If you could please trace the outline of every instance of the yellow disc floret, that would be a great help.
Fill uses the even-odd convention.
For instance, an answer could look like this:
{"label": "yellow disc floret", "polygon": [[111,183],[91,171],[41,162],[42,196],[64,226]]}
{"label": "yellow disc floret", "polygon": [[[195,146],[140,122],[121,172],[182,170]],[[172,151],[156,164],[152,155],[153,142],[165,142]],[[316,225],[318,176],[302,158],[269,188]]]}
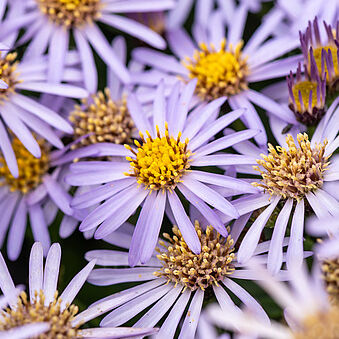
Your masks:
{"label": "yellow disc floret", "polygon": [[0,106],[6,100],[8,100],[8,97],[14,92],[16,84],[17,84],[21,81],[17,80],[18,74],[16,70],[18,64],[15,60],[18,54],[14,53],[10,53],[5,56],[6,57],[1,58],[1,51],[0,53],[0,79],[4,81],[8,86],[8,88],[6,89],[0,89]]}
{"label": "yellow disc floret", "polygon": [[24,147],[19,139],[13,137],[12,146],[17,160],[19,171],[19,178],[14,178],[9,169],[4,158],[0,156],[0,178],[2,178],[0,185],[7,185],[11,191],[19,191],[24,194],[28,193],[35,188],[42,182],[42,178],[49,168],[49,150],[44,140],[37,140],[41,149],[41,158],[36,158]]}
{"label": "yellow disc floret", "polygon": [[[297,107],[297,110],[300,112],[305,111],[309,106],[310,93],[312,90],[312,100],[311,104],[314,108],[317,104],[317,84],[316,82],[308,81],[300,81],[302,82],[297,82],[292,88]],[[300,93],[302,98],[303,108],[303,110],[301,106],[302,106],[299,98],[299,91]]]}
{"label": "yellow disc floret", "polygon": [[126,98],[123,98],[122,101],[113,101],[108,88],[106,88],[104,92],[99,92],[91,98],[91,103],[88,99],[84,99],[81,106],[76,106],[74,111],[70,114],[70,120],[74,125],[74,131],[75,140],[88,134],[88,137],[81,139],[81,145],[85,145],[94,144],[102,142],[110,142],[120,144],[131,143],[131,138],[134,127],[133,121],[128,111],[127,106]]}
{"label": "yellow disc floret", "polygon": [[173,227],[173,236],[166,234],[163,235],[170,243],[169,245],[162,241],[158,243],[167,250],[163,252],[158,248],[156,249],[159,254],[157,256],[163,266],[160,271],[155,272],[154,275],[165,278],[170,282],[177,284],[183,285],[184,289],[188,288],[193,291],[199,288],[203,290],[214,284],[218,286],[218,281],[222,280],[225,276],[232,274],[234,270],[234,266],[232,262],[236,256],[232,253],[234,249],[233,245],[234,243],[230,236],[224,238],[209,225],[205,232],[201,228],[198,221],[195,221],[195,228],[200,241],[202,250],[200,254],[194,254],[188,247],[181,233],[177,227]]}
{"label": "yellow disc floret", "polygon": [[40,322],[46,322],[50,324],[50,329],[46,332],[35,337],[36,339],[77,338],[78,330],[78,326],[72,326],[71,323],[78,311],[78,307],[73,305],[67,307],[63,310],[61,310],[61,299],[57,297],[57,292],[52,302],[47,306],[44,305],[45,297],[41,290],[39,294],[36,292],[34,300],[32,303],[28,300],[25,292],[22,292],[15,307],[6,309],[2,312],[2,316],[0,320],[0,331],[4,331],[24,325]]}
{"label": "yellow disc floret", "polygon": [[326,80],[328,81],[335,76],[337,79],[339,76],[338,61],[337,52],[338,48],[334,45],[330,45],[326,46],[322,46],[316,47],[313,51],[314,58],[320,75],[321,74],[323,70],[322,65],[322,50],[324,50],[328,53],[330,50],[331,52],[333,64],[333,70],[335,74],[334,75],[333,76],[329,70],[326,62],[323,63],[324,71],[327,75]]}
{"label": "yellow disc floret", "polygon": [[100,17],[101,12],[100,10],[102,6],[101,0],[36,0],[38,4],[41,11],[54,23],[61,26],[70,27],[74,26],[78,27],[88,23],[92,22]]}
{"label": "yellow disc floret", "polygon": [[196,78],[198,79],[196,90],[197,94],[204,100],[212,100],[224,96],[234,95],[248,88],[246,78],[249,73],[247,62],[247,58],[243,57],[241,50],[244,42],[239,42],[234,49],[231,44],[226,47],[226,40],[223,40],[220,49],[216,50],[212,44],[210,48],[204,43],[200,43],[200,50],[196,50],[192,59],[188,58],[184,61],[184,65],[189,71],[189,78],[192,79]]}
{"label": "yellow disc floret", "polygon": [[293,336],[294,339],[339,339],[339,307],[331,307],[328,311],[320,312],[310,316],[307,316],[303,324],[302,329],[294,331]]}
{"label": "yellow disc floret", "polygon": [[329,164],[328,159],[330,158],[324,156],[325,149],[327,144],[327,139],[321,144],[317,144],[313,149],[308,139],[308,135],[306,133],[297,135],[299,147],[297,147],[292,136],[290,134],[285,138],[289,149],[279,146],[275,148],[270,144],[268,144],[268,155],[261,155],[263,159],[257,160],[257,163],[265,169],[263,170],[257,166],[253,167],[262,174],[262,183],[254,183],[254,185],[262,187],[272,195],[279,195],[285,198],[292,198],[299,200],[303,198],[305,194],[323,186],[323,175]]}
{"label": "yellow disc floret", "polygon": [[132,176],[136,177],[139,184],[145,185],[147,189],[154,190],[166,189],[173,190],[183,175],[190,167],[190,159],[191,153],[187,148],[189,140],[187,138],[184,143],[180,141],[181,131],[176,138],[169,135],[168,126],[166,122],[165,127],[165,132],[162,137],[157,125],[157,137],[153,139],[147,131],[148,138],[145,139],[142,133],[139,133],[142,141],[142,144],[135,140],[135,144],[138,148],[136,153],[128,144],[124,146],[134,154],[136,158],[127,157],[126,159],[130,162],[133,173],[124,173],[128,176]]}

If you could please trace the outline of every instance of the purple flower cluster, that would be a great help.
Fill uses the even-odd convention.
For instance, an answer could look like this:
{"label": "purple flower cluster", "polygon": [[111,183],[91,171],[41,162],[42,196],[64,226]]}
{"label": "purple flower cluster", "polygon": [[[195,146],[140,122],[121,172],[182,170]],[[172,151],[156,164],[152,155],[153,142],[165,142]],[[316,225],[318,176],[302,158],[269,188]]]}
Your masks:
{"label": "purple flower cluster", "polygon": [[[27,0],[0,1],[0,248],[5,248],[9,260],[16,261],[27,243],[31,247],[29,226],[34,239],[29,258],[28,296],[21,285],[16,286],[0,252],[0,308],[0,338],[121,338],[151,336],[155,338],[230,338],[228,333],[219,335],[220,329],[233,332],[235,338],[337,338],[339,319],[339,75],[339,6],[336,0],[330,0],[323,7],[318,0],[271,1],[265,0]],[[84,255],[89,264],[74,276],[60,295],[58,289],[61,249],[59,242],[51,244],[50,225],[58,226],[60,243],[78,229],[86,239],[103,240],[108,249],[91,250]],[[119,290],[94,302],[79,313],[76,296],[86,281],[97,286],[118,286]],[[270,320],[271,313],[262,306],[263,295],[253,290],[250,280],[256,282],[271,295],[284,312],[284,325]],[[97,328],[85,324],[108,312]],[[305,263],[311,256],[313,261],[311,274]],[[251,18],[259,21],[255,30]]]}

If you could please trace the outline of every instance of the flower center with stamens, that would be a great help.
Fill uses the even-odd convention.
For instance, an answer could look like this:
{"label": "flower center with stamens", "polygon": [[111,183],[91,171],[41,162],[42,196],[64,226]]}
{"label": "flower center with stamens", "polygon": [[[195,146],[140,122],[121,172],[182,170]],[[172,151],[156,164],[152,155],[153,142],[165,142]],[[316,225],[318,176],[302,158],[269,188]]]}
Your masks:
{"label": "flower center with stamens", "polygon": [[330,300],[333,304],[339,307],[339,258],[336,259],[326,260],[325,259],[322,263],[322,275],[326,285],[328,294],[329,294]]}
{"label": "flower center with stamens", "polygon": [[319,313],[309,316],[304,320],[303,329],[299,331],[293,332],[293,338],[296,339],[338,339],[339,329],[339,307],[332,307],[327,311]]}
{"label": "flower center with stamens", "polygon": [[50,324],[50,329],[46,332],[33,338],[41,339],[68,338],[77,338],[78,326],[72,326],[71,322],[77,313],[78,311],[78,307],[73,305],[67,307],[63,310],[61,310],[61,299],[57,297],[57,291],[53,301],[47,306],[44,305],[45,297],[42,291],[40,291],[39,296],[37,292],[32,303],[28,300],[25,292],[22,292],[18,299],[18,301],[14,308],[8,308],[3,311],[0,321],[0,331],[5,331],[20,326],[33,323],[42,322],[46,322]]}
{"label": "flower center with stamens", "polygon": [[[0,105],[6,100],[8,100],[8,98],[15,90],[15,85],[19,83],[20,82],[17,78],[18,76],[18,72],[17,74],[16,70],[18,63],[19,62],[15,62],[16,56],[17,58],[17,53],[10,53],[5,56],[6,57],[0,58],[0,78],[8,85],[8,89],[0,89]],[[0,55],[1,57],[1,53],[0,51]]]}
{"label": "flower center with stamens", "polygon": [[148,138],[144,138],[143,134],[139,132],[142,142],[142,144],[135,140],[134,143],[138,148],[136,152],[128,145],[124,146],[135,155],[135,158],[125,157],[130,162],[133,173],[125,173],[125,175],[136,177],[139,184],[145,185],[147,189],[154,190],[166,189],[173,190],[184,174],[190,167],[190,159],[191,153],[187,148],[189,140],[187,138],[184,143],[180,141],[181,135],[180,131],[177,138],[169,136],[168,126],[166,122],[165,127],[165,134],[161,136],[158,126],[156,127],[157,131],[157,137],[153,139],[147,131]]}
{"label": "flower center with stamens", "polygon": [[42,178],[49,168],[49,149],[46,143],[41,139],[37,141],[41,149],[41,158],[35,158],[23,145],[19,139],[13,137],[12,146],[17,160],[19,171],[19,177],[14,179],[5,161],[4,157],[0,156],[0,178],[5,179],[0,182],[0,186],[8,185],[11,191],[21,191],[21,193],[26,194],[35,188],[42,182]]}
{"label": "flower center with stamens", "polygon": [[253,168],[261,173],[262,179],[262,183],[253,183],[253,185],[262,187],[272,195],[279,195],[285,198],[292,198],[299,200],[303,198],[305,194],[323,186],[323,175],[329,164],[328,159],[330,158],[324,156],[325,148],[327,144],[327,139],[322,144],[318,144],[312,149],[306,133],[297,135],[299,147],[297,147],[291,135],[286,136],[286,142],[289,149],[279,146],[274,148],[270,143],[268,149],[269,153],[267,156],[262,154],[262,159],[257,160],[257,163],[265,169],[263,170],[257,166]]}
{"label": "flower center with stamens", "polygon": [[[291,110],[295,113],[297,120],[307,125],[313,125],[317,123],[322,117],[325,113],[324,105],[325,103],[325,98],[322,97],[322,92],[317,82],[313,81],[306,80],[304,81],[300,81],[296,83],[292,86],[294,101],[290,98],[290,102],[289,106]],[[318,95],[319,97],[319,103],[318,100]]]}
{"label": "flower center with stamens", "polygon": [[102,6],[101,0],[36,0],[41,11],[44,14],[54,23],[61,26],[70,27],[78,27],[83,25],[94,21],[99,18],[101,14],[100,10]]}
{"label": "flower center with stamens", "polygon": [[86,145],[104,142],[111,142],[117,144],[131,143],[131,138],[134,127],[133,121],[128,111],[126,98],[123,98],[121,102],[117,102],[112,100],[109,89],[107,87],[104,92],[99,92],[93,96],[91,102],[87,99],[82,100],[83,106],[75,106],[75,110],[71,114],[69,119],[74,125],[74,133],[75,139],[90,134],[89,136],[81,140],[81,145]]}
{"label": "flower center with stamens", "polygon": [[[313,51],[313,53],[315,60],[319,73],[320,74],[322,74],[322,50],[325,50],[328,54],[330,50],[331,52],[333,64],[333,67],[336,79],[338,76],[339,78],[338,60],[337,53],[337,47],[332,45],[327,45],[329,46],[324,46],[316,47]],[[324,70],[327,74],[326,78],[328,82],[333,76],[329,71],[328,66],[326,62],[324,62]],[[308,70],[309,72],[310,74],[310,70]]]}
{"label": "flower center with stamens", "polygon": [[157,277],[164,277],[170,282],[183,285],[185,289],[188,288],[193,291],[199,288],[203,290],[214,284],[218,286],[218,281],[222,280],[225,276],[233,273],[234,269],[232,262],[235,258],[233,245],[234,243],[230,236],[224,238],[211,227],[213,226],[208,226],[205,232],[201,229],[198,221],[195,221],[195,229],[200,240],[202,249],[200,254],[194,254],[188,247],[179,230],[176,226],[172,228],[174,236],[164,233],[164,237],[168,240],[170,244],[166,244],[163,240],[158,243],[167,250],[163,252],[158,248],[156,249],[158,253],[157,257],[161,262],[163,266],[160,270],[154,273]]}
{"label": "flower center with stamens", "polygon": [[217,51],[213,45],[209,47],[203,43],[200,44],[200,50],[196,50],[192,59],[188,58],[183,62],[185,67],[189,70],[189,78],[192,79],[197,78],[198,82],[197,81],[196,93],[204,100],[212,100],[224,96],[234,95],[248,88],[246,78],[249,73],[249,69],[247,63],[247,58],[243,56],[241,50],[244,42],[239,42],[234,49],[232,45],[226,46],[226,40],[222,40],[221,49]]}

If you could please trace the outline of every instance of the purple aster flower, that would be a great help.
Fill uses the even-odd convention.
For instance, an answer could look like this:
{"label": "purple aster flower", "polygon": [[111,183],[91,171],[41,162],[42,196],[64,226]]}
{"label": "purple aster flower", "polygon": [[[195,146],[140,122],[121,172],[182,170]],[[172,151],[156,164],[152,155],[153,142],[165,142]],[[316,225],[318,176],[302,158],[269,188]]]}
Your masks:
{"label": "purple aster flower", "polygon": [[[82,98],[87,96],[87,91],[81,88],[75,86],[63,84],[54,84],[46,82],[48,65],[46,57],[42,57],[31,59],[25,59],[21,62],[15,61],[16,57],[16,53],[2,53],[0,57],[0,68],[2,79],[8,85],[8,89],[0,89],[0,113],[1,117],[0,128],[0,148],[8,166],[14,177],[19,177],[18,166],[14,152],[11,146],[11,136],[8,131],[9,129],[18,138],[32,155],[38,158],[41,156],[41,151],[37,142],[32,135],[32,130],[47,140],[53,145],[59,148],[63,147],[62,143],[50,126],[67,133],[73,133],[71,125],[56,113],[49,108],[24,94],[19,93],[23,90],[75,98]],[[74,54],[67,55],[66,65],[73,63]]]}
{"label": "purple aster flower", "polygon": [[316,339],[322,337],[328,339],[336,339],[338,334],[339,312],[339,308],[330,304],[321,277],[318,266],[314,269],[311,276],[307,271],[305,266],[293,266],[290,272],[289,288],[282,282],[276,280],[264,269],[257,263],[251,261],[248,266],[262,277],[258,282],[273,298],[284,310],[284,314],[287,325],[282,324],[272,321],[271,324],[266,324],[258,318],[256,320],[251,314],[244,312],[235,312],[234,308],[230,307],[222,311],[218,305],[212,305],[207,310],[211,322],[217,326],[229,330],[239,331],[244,335],[263,338],[278,339]]}
{"label": "purple aster flower", "polygon": [[117,75],[125,83],[129,81],[129,75],[125,65],[121,63],[111,48],[104,35],[98,27],[97,22],[101,22],[138,38],[154,47],[164,49],[166,44],[162,37],[147,27],[131,19],[117,14],[121,13],[158,11],[172,8],[175,3],[173,0],[154,1],[150,0],[139,1],[131,0],[124,1],[104,0],[59,1],[55,0],[31,0],[25,4],[25,13],[17,16],[15,21],[7,20],[4,24],[0,34],[1,38],[13,30],[19,28],[27,28],[24,37],[20,39],[20,43],[31,41],[25,53],[25,57],[40,56],[48,49],[48,79],[52,82],[60,82],[71,35],[74,36],[75,44],[80,56],[83,75],[86,87],[91,93],[95,93],[97,86],[97,72],[91,46],[105,62]]}
{"label": "purple aster flower", "polygon": [[316,17],[312,24],[310,21],[305,33],[306,34],[300,34],[301,49],[304,56],[304,61],[307,71],[310,76],[318,76],[322,79],[326,79],[327,84],[330,89],[336,90],[336,84],[339,78],[339,61],[338,57],[339,45],[339,21],[335,22],[336,31],[335,29],[336,34],[334,35],[331,25],[324,22],[324,26],[327,37],[326,38],[327,41],[324,43],[321,38],[317,17]]}
{"label": "purple aster flower", "polygon": [[[255,174],[258,170],[262,176],[261,180],[255,182],[256,186],[263,188],[263,193],[246,196],[233,202],[241,216],[267,206],[253,222],[240,245],[238,257],[239,262],[244,263],[251,257],[256,247],[263,229],[274,213],[278,213],[276,221],[272,220],[274,226],[271,244],[268,255],[268,269],[273,273],[280,269],[282,262],[282,242],[290,218],[292,219],[289,244],[287,252],[287,265],[302,262],[305,208],[310,208],[319,217],[332,215],[338,212],[339,204],[339,197],[337,192],[333,194],[338,178],[339,158],[335,155],[331,156],[338,148],[339,138],[338,134],[339,128],[338,111],[325,123],[325,117],[318,126],[309,142],[307,134],[299,134],[294,138],[289,134],[286,138],[286,143],[275,148],[269,143],[268,153],[247,141],[233,146],[240,154],[256,156],[263,159],[257,160],[258,166],[252,169],[248,166],[235,165],[237,173]],[[228,218],[222,217],[222,221],[226,222]]]}
{"label": "purple aster flower", "polygon": [[133,58],[146,66],[151,66],[151,70],[132,74],[132,82],[138,87],[137,92],[139,100],[144,104],[148,103],[154,98],[156,86],[161,79],[165,79],[166,88],[165,93],[169,94],[171,85],[180,77],[183,82],[187,82],[191,79],[197,79],[197,83],[195,99],[192,104],[203,104],[211,100],[224,96],[228,97],[228,102],[232,109],[246,106],[247,112],[241,117],[247,127],[257,129],[261,131],[254,139],[261,145],[266,144],[267,140],[264,126],[254,106],[254,104],[277,116],[282,117],[290,123],[296,123],[296,119],[291,111],[251,88],[251,84],[256,82],[285,76],[296,63],[301,60],[303,56],[295,56],[276,61],[273,61],[298,46],[298,40],[286,37],[267,39],[281,20],[281,16],[271,12],[263,23],[253,35],[243,48],[242,38],[247,16],[246,6],[236,7],[231,23],[225,25],[224,14],[222,10],[218,10],[211,12],[207,20],[215,24],[204,26],[197,21],[193,26],[194,42],[186,31],[181,28],[171,31],[167,34],[169,45],[175,56],[171,56],[145,48],[138,48],[133,51]]}
{"label": "purple aster flower", "polygon": [[[95,264],[95,259],[86,265],[71,281],[59,297],[57,287],[61,255],[61,246],[57,243],[53,244],[49,250],[44,267],[43,264],[43,249],[41,243],[37,242],[32,247],[29,262],[29,298],[24,291],[17,297],[13,297],[16,289],[5,262],[0,252],[0,287],[5,296],[9,299],[9,307],[3,311],[0,321],[0,334],[9,335],[16,331],[17,338],[26,338],[28,330],[37,330],[36,335],[43,334],[52,338],[91,338],[95,337],[106,338],[120,338],[146,335],[154,333],[154,329],[120,328],[93,328],[79,329],[82,325],[107,311],[107,306],[112,303],[99,303],[96,308],[89,308],[78,314],[78,307],[71,303],[82,287]],[[112,302],[115,307],[127,301],[126,296]]]}
{"label": "purple aster flower", "polygon": [[[12,137],[11,147],[18,161],[19,167],[19,173],[18,177],[14,177],[11,173],[2,155],[0,158],[1,165],[0,170],[0,192],[1,200],[0,209],[1,213],[0,222],[0,246],[2,246],[8,230],[7,247],[7,251],[8,255],[11,260],[16,260],[20,254],[27,224],[27,217],[29,217],[31,227],[34,239],[41,242],[43,246],[45,256],[50,245],[50,239],[48,230],[48,226],[54,219],[59,209],[67,216],[71,216],[78,221],[84,219],[84,211],[74,211],[70,206],[71,196],[67,193],[69,186],[64,183],[64,179],[67,168],[58,165],[58,160],[63,157],[68,148],[60,150],[52,150],[51,144],[47,141],[38,138],[37,141],[41,154],[40,158],[36,158],[31,154],[27,150],[18,138]],[[97,156],[99,150],[88,148],[85,153],[81,150],[76,150],[68,162],[72,162],[77,157],[81,157],[81,152],[86,156]],[[51,133],[49,139],[53,139],[53,133]],[[110,145],[106,145],[106,149],[110,149]],[[51,128],[47,128],[47,133]]]}
{"label": "purple aster flower", "polygon": [[[195,220],[195,230],[203,251],[199,254],[195,254],[190,250],[178,228],[173,226],[173,235],[164,234],[164,240],[159,241],[159,246],[153,254],[148,264],[132,268],[125,268],[128,263],[128,252],[120,250],[96,250],[86,253],[86,260],[95,260],[98,265],[116,267],[95,269],[89,276],[88,281],[94,285],[105,286],[123,283],[139,282],[136,286],[106,297],[102,301],[114,300],[119,296],[135,292],[128,302],[116,308],[103,319],[100,325],[104,327],[109,326],[119,326],[129,321],[146,309],[149,310],[132,326],[137,327],[153,327],[162,319],[164,320],[158,333],[158,338],[172,338],[180,326],[179,338],[193,338],[197,327],[202,306],[206,293],[213,293],[221,307],[227,309],[231,305],[238,312],[242,312],[234,303],[229,293],[230,290],[242,303],[245,309],[265,323],[268,319],[266,313],[257,301],[243,288],[232,279],[262,279],[255,270],[247,269],[237,262],[237,254],[234,245],[239,235],[238,230],[244,227],[247,219],[242,217],[236,221],[236,225],[226,238],[215,231],[211,225],[204,230]],[[111,244],[128,249],[131,245],[133,234],[133,226],[127,223],[116,232],[104,239]],[[269,242],[263,242],[256,247],[256,256],[261,263],[266,263],[267,259],[266,253],[269,247]],[[286,271],[279,271],[279,279],[285,279]],[[182,318],[184,323],[179,325]]]}
{"label": "purple aster flower", "polygon": [[[80,227],[81,231],[91,230],[99,226],[95,233],[96,239],[101,239],[114,231],[132,215],[139,206],[143,204],[142,210],[137,223],[130,251],[130,264],[134,265],[140,260],[144,263],[149,259],[156,244],[165,210],[171,211],[182,234],[189,247],[196,253],[200,252],[200,242],[178,196],[179,192],[195,206],[204,211],[205,216],[221,235],[226,236],[226,229],[214,212],[207,203],[233,219],[238,217],[238,213],[231,203],[207,185],[212,184],[217,186],[234,188],[239,194],[256,191],[251,185],[240,180],[217,174],[201,171],[201,167],[243,163],[247,164],[253,161],[252,157],[221,153],[215,153],[256,135],[258,130],[245,130],[209,143],[216,134],[244,113],[244,109],[239,109],[217,119],[207,122],[220,109],[226,98],[220,98],[203,107],[199,107],[187,115],[196,84],[194,79],[178,94],[182,84],[177,83],[173,88],[169,101],[165,101],[163,81],[158,87],[154,106],[152,123],[147,117],[140,103],[133,94],[130,94],[127,101],[130,114],[139,132],[141,142],[134,140],[136,147],[108,144],[112,153],[105,154],[120,158],[113,161],[95,161],[79,162],[70,166],[71,172],[66,178],[67,183],[77,186],[105,184],[73,199],[72,205],[75,209],[92,206],[100,202],[105,201],[83,220]],[[74,157],[74,153],[70,152],[59,159],[58,165]],[[106,147],[107,143],[88,146],[99,150]],[[148,236],[144,240],[142,236],[147,232]]]}

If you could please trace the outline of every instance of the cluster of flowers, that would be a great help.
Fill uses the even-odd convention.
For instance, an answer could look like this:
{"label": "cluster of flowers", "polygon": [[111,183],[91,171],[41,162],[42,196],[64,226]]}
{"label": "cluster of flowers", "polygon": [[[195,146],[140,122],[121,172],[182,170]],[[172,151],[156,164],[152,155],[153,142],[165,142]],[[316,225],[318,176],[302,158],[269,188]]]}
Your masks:
{"label": "cluster of flowers", "polygon": [[[153,336],[157,338],[225,338],[234,337],[263,338],[336,339],[339,332],[339,221],[339,42],[338,1],[300,0],[271,2],[260,0],[0,0],[0,247],[6,245],[8,258],[13,261],[19,258],[28,224],[35,240],[29,259],[29,296],[13,283],[4,259],[0,252],[0,279],[1,297],[0,338],[113,338]],[[71,281],[59,297],[57,288],[61,255],[61,245],[51,242],[48,228],[53,222],[59,210],[64,214],[59,228],[60,239],[68,237],[78,228],[86,238],[102,239],[113,248],[88,251],[85,257],[89,262]],[[130,283],[134,285],[95,302],[80,313],[73,301],[86,280],[93,285],[103,286]],[[253,297],[237,279],[257,281],[284,310],[285,326],[270,320],[259,299]],[[89,328],[85,323],[107,312],[97,328]],[[253,33],[247,19],[261,16],[261,24]],[[116,36],[110,44],[111,28],[122,31],[127,38]],[[313,256],[312,274],[308,273],[304,259]],[[312,252],[303,250],[305,236],[313,243]],[[107,66],[107,76],[98,71],[98,64]],[[173,226],[171,233],[161,233],[169,223]]]}

